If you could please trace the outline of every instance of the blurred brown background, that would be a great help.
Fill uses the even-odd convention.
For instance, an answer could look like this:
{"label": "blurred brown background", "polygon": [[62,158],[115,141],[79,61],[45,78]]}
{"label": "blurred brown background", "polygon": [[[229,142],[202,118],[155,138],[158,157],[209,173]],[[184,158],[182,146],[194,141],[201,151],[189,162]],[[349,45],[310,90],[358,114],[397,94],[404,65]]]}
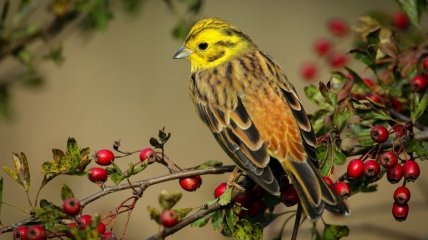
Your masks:
{"label": "blurred brown background", "polygon": [[[48,80],[44,86],[35,90],[30,90],[17,87],[13,92],[13,119],[0,122],[0,165],[11,165],[11,152],[25,152],[32,168],[32,195],[34,195],[41,180],[39,173],[40,163],[51,159],[51,148],[64,148],[68,136],[75,137],[81,147],[89,146],[93,152],[101,148],[110,148],[114,140],[121,139],[123,149],[133,150],[148,146],[149,137],[157,134],[157,130],[163,127],[172,132],[172,137],[166,147],[167,154],[183,167],[189,167],[203,161],[213,159],[220,160],[228,164],[232,163],[222,151],[195,114],[187,92],[190,62],[171,60],[172,55],[181,44],[170,36],[170,30],[177,20],[168,11],[162,1],[147,1],[139,15],[134,18],[118,15],[106,31],[95,35],[89,40],[74,33],[64,40],[66,62],[61,68],[45,62],[41,67]],[[394,1],[386,0],[363,0],[343,1],[335,0],[313,1],[286,1],[213,0],[207,1],[200,16],[216,16],[226,19],[250,35],[260,48],[269,53],[286,69],[301,96],[305,84],[298,75],[298,68],[303,61],[315,57],[312,53],[311,45],[317,37],[326,36],[325,23],[331,16],[339,16],[354,24],[358,16],[370,9],[382,9],[392,12],[398,9]],[[406,222],[396,222],[391,214],[393,186],[382,179],[379,187],[380,191],[369,194],[359,194],[348,201],[353,214],[345,218],[333,218],[326,213],[327,222],[349,225],[351,231],[349,239],[428,239],[426,220],[428,214],[426,182],[428,168],[424,162],[420,179],[410,186],[412,193],[409,216]],[[159,230],[156,224],[150,220],[146,209],[147,205],[157,206],[157,196],[161,189],[180,190],[178,183],[174,181],[148,189],[132,215],[126,239],[144,239]],[[89,182],[86,178],[68,177],[58,177],[40,195],[60,203],[60,188],[64,181],[73,189],[77,197],[82,198],[98,190],[97,186]],[[186,207],[191,206],[196,207],[211,199],[213,190],[218,183],[226,179],[226,175],[204,176],[202,187],[195,193],[185,193],[179,206]],[[201,230],[189,227],[170,237],[170,239],[221,239],[221,233],[215,232],[209,224]],[[120,201],[130,196],[131,192],[120,192],[100,200],[86,208],[87,213],[105,212],[117,206]],[[20,206],[28,206],[24,195],[19,186],[2,173],[5,180],[4,200]],[[25,214],[3,205],[2,222],[6,224],[25,218]],[[168,173],[160,165],[151,167],[138,177],[144,178]],[[271,233],[277,233],[283,221],[279,220],[264,232],[267,240]],[[299,239],[310,239],[307,222],[303,225]],[[130,161],[137,161],[138,156],[117,160],[124,166]],[[303,101],[311,113],[311,106],[304,98]],[[114,230],[119,231],[123,218]],[[286,240],[290,235],[290,231],[286,231]],[[323,81],[328,80],[325,74]]]}

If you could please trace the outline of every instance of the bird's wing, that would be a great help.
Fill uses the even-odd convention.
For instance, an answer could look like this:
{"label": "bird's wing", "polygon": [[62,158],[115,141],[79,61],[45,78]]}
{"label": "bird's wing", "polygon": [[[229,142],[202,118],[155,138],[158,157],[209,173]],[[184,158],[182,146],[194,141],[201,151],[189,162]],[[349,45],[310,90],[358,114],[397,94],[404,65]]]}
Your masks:
{"label": "bird's wing", "polygon": [[204,87],[198,86],[195,83],[197,76],[193,75],[191,82],[191,91],[192,99],[201,118],[208,126],[213,133],[216,139],[229,156],[235,161],[237,165],[245,171],[252,179],[272,194],[278,194],[279,190],[279,185],[268,165],[270,160],[270,156],[262,138],[239,98],[233,93],[227,94],[228,101],[214,101],[208,97]]}

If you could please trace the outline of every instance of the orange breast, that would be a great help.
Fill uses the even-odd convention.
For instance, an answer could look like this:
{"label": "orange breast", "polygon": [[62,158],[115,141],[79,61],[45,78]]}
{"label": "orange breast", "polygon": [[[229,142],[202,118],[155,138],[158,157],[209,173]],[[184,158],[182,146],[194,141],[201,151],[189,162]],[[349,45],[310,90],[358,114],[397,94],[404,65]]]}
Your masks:
{"label": "orange breast", "polygon": [[305,153],[302,145],[300,131],[292,113],[284,97],[280,96],[269,87],[266,86],[262,88],[259,88],[253,92],[247,94],[243,102],[245,107],[269,150],[277,157],[284,159],[291,157],[296,160],[305,160]]}

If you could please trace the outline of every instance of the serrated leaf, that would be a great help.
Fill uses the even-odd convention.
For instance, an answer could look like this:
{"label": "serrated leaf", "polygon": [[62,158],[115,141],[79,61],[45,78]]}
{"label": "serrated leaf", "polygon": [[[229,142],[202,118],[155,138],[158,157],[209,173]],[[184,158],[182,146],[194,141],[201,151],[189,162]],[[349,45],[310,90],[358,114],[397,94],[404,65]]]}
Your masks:
{"label": "serrated leaf", "polygon": [[232,208],[226,208],[225,210],[225,214],[224,214],[227,226],[228,226],[228,228],[232,230],[239,219],[237,215],[234,213]]}
{"label": "serrated leaf", "polygon": [[179,218],[179,220],[181,220],[187,216],[193,209],[194,208],[175,208],[174,211],[178,214]]}
{"label": "serrated leaf", "polygon": [[215,167],[222,166],[223,164],[222,162],[215,160],[209,160],[205,162],[198,166],[197,169],[203,169],[211,167]]}
{"label": "serrated leaf", "polygon": [[64,200],[70,198],[74,198],[74,194],[70,188],[69,189],[68,185],[64,184],[63,185],[61,189],[61,198],[64,202]]}
{"label": "serrated leaf", "polygon": [[91,161],[89,154],[90,151],[89,148],[84,148],[79,150],[76,140],[73,138],[69,138],[67,142],[67,151],[64,153],[63,151],[56,149],[52,149],[53,155],[53,161],[49,162],[45,162],[42,164],[42,168],[41,172],[43,176],[42,188],[46,184],[56,177],[60,175],[77,175],[81,176],[86,174],[85,170],[87,166]]}
{"label": "serrated leaf", "polygon": [[192,227],[202,227],[206,225],[209,221],[211,217],[214,213],[211,213],[207,215],[201,218],[200,218],[192,223],[191,226]]}
{"label": "serrated leaf", "polygon": [[48,54],[43,57],[48,60],[52,60],[55,64],[60,65],[61,65],[64,63],[65,59],[63,53],[63,49],[62,45],[58,45],[50,49],[50,50]]}
{"label": "serrated leaf", "polygon": [[231,187],[227,187],[227,188],[223,194],[219,197],[219,204],[223,206],[224,206],[230,203],[231,201],[232,193],[232,189]]}
{"label": "serrated leaf", "polygon": [[332,156],[332,150],[330,146],[331,145],[321,144],[323,145],[319,145],[316,149],[317,158],[320,162],[320,172],[322,176],[327,176],[329,173],[332,167],[332,163],[333,161],[331,160]]}
{"label": "serrated leaf", "polygon": [[163,190],[159,196],[158,200],[162,210],[169,209],[170,209],[181,199],[182,195],[182,193],[180,192],[168,192],[164,190]]}
{"label": "serrated leaf", "polygon": [[224,214],[223,210],[218,210],[214,212],[211,219],[213,228],[215,231],[219,230],[222,226],[224,222]]}
{"label": "serrated leaf", "polygon": [[35,208],[34,211],[35,217],[41,221],[46,222],[55,222],[59,219],[67,217],[67,215],[63,212],[61,208],[50,202],[45,199],[42,199],[39,204],[41,208]]}
{"label": "serrated leaf", "polygon": [[345,109],[341,112],[337,112],[334,114],[334,118],[333,118],[335,125],[339,131],[340,133],[346,125],[347,121],[350,119],[351,115],[350,111],[347,109]]}
{"label": "serrated leaf", "polygon": [[24,188],[24,191],[28,192],[30,185],[30,176],[27,158],[26,158],[25,154],[21,152],[20,156],[16,153],[12,153],[12,160],[14,165],[14,169],[12,169],[6,166],[3,166],[3,170],[13,179]]}
{"label": "serrated leaf", "polygon": [[349,235],[349,230],[348,226],[344,225],[337,225],[325,224],[325,227],[322,236],[321,235],[321,240],[336,240],[340,239]]}
{"label": "serrated leaf", "polygon": [[406,152],[410,153],[414,153],[423,160],[423,159],[428,158],[428,144],[416,139],[411,139],[406,142],[404,147]]}
{"label": "serrated leaf", "polygon": [[334,163],[337,165],[343,165],[346,161],[346,156],[341,152],[340,147],[339,149],[336,145],[334,152]]}
{"label": "serrated leaf", "polygon": [[232,233],[234,239],[256,240],[262,239],[263,237],[263,231],[262,227],[258,224],[253,224],[249,222],[249,221],[245,219],[242,219],[236,223],[234,226]]}
{"label": "serrated leaf", "polygon": [[159,210],[156,208],[149,206],[147,206],[147,210],[149,211],[150,219],[155,220],[159,225],[160,223],[160,214],[161,214]]}
{"label": "serrated leaf", "polygon": [[414,94],[413,100],[411,106],[411,118],[413,122],[414,122],[421,117],[426,110],[428,105],[428,92],[427,92],[421,97],[420,98],[419,94]]}
{"label": "serrated leaf", "polygon": [[58,163],[65,157],[65,153],[62,150],[58,149],[52,149],[53,156],[53,160]]}

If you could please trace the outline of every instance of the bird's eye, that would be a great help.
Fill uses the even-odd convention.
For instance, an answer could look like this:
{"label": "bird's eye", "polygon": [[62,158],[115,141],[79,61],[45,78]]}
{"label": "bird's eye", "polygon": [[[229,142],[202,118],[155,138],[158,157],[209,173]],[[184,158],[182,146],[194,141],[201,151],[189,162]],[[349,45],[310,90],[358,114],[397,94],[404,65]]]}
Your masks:
{"label": "bird's eye", "polygon": [[198,44],[198,48],[201,50],[206,50],[208,47],[208,43],[204,42]]}

